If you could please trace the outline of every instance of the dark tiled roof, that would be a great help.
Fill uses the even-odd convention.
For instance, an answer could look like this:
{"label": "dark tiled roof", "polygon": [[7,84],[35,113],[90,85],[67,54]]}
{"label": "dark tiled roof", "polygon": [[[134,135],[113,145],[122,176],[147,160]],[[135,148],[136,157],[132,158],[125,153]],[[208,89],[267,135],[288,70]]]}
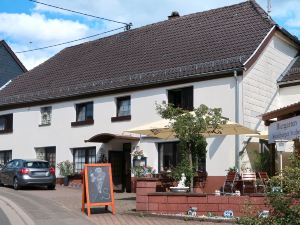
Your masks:
{"label": "dark tiled roof", "polygon": [[296,116],[295,115],[295,113],[300,111],[300,102],[296,102],[296,103],[291,104],[281,108],[268,112],[262,115],[262,120],[265,121],[276,118],[284,116],[286,116],[290,115],[290,117]]}
{"label": "dark tiled roof", "polygon": [[114,89],[121,89],[183,79],[190,77],[201,76],[210,72],[222,71],[237,68],[241,68],[243,63],[247,60],[256,49],[270,30],[274,23],[260,7],[254,1],[248,1],[239,4],[180,17],[131,30],[97,40],[64,49],[56,55],[40,65],[16,79],[6,88],[0,92],[0,107],[7,105],[83,95],[89,93],[98,93]]}
{"label": "dark tiled roof", "polygon": [[279,84],[282,84],[288,82],[300,81],[300,56],[298,56],[295,60],[290,68],[283,77],[279,80]]}

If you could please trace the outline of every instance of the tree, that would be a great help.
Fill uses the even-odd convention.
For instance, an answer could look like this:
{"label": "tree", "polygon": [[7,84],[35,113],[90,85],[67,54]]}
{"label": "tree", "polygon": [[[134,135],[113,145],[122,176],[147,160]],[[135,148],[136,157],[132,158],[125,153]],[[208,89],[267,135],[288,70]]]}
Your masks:
{"label": "tree", "polygon": [[262,225],[266,224],[275,225],[296,225],[300,224],[300,164],[300,155],[296,152],[294,152],[289,159],[289,164],[284,168],[282,172],[282,176],[276,176],[272,177],[269,184],[267,196],[268,202],[271,207],[269,217],[265,218],[251,217],[247,217],[241,218],[240,223],[246,225]]}
{"label": "tree", "polygon": [[217,132],[220,128],[220,124],[224,123],[224,120],[221,114],[221,108],[209,108],[205,105],[201,105],[192,112],[187,111],[180,108],[176,108],[170,104],[168,105],[164,103],[155,107],[162,118],[170,120],[170,129],[172,129],[175,134],[175,137],[179,139],[180,143],[179,152],[181,157],[181,161],[178,166],[182,172],[185,172],[187,179],[190,183],[191,191],[193,191],[193,182],[194,172],[198,162],[198,160],[202,155],[206,156],[206,149],[207,143],[203,133],[213,133]]}

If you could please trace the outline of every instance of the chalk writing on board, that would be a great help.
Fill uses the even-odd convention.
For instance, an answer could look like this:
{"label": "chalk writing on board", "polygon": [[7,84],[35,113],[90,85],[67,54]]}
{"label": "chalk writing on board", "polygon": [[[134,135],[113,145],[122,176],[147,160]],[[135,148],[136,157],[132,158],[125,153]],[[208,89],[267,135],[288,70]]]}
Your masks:
{"label": "chalk writing on board", "polygon": [[109,182],[108,167],[89,167],[89,181],[91,202],[106,202],[111,200],[110,187]]}

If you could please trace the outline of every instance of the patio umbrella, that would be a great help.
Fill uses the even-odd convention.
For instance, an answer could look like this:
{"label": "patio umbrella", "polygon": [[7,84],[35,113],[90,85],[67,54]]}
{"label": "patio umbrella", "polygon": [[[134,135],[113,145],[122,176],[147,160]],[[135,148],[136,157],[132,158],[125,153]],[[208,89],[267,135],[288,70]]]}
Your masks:
{"label": "patio umbrella", "polygon": [[268,131],[257,131],[259,132],[255,134],[250,134],[246,136],[250,137],[253,137],[261,139],[268,140]]}
{"label": "patio umbrella", "polygon": [[[146,124],[142,126],[136,127],[126,131],[127,132],[144,135],[151,137],[159,138],[164,139],[174,139],[175,135],[174,131],[170,128],[169,123],[170,125],[170,120],[163,119],[152,123]],[[252,134],[259,134],[256,131],[246,127],[242,125],[231,121],[227,121],[226,124],[224,124],[220,125],[220,129],[214,130],[210,129],[205,133],[203,133],[203,136],[208,137],[220,136],[231,135]]]}

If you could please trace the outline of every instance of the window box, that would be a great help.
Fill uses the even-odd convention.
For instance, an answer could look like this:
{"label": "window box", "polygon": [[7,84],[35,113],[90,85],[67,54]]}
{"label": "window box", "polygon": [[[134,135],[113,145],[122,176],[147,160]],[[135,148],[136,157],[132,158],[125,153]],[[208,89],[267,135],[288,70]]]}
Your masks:
{"label": "window box", "polygon": [[87,119],[89,120],[81,121],[71,122],[71,126],[73,127],[80,126],[89,125],[93,125],[94,124],[94,120],[92,119]]}
{"label": "window box", "polygon": [[111,122],[127,121],[129,121],[131,120],[131,115],[126,115],[128,116],[123,116],[111,117]]}
{"label": "window box", "polygon": [[3,130],[0,130],[0,134],[13,133],[13,130],[11,129],[7,129]]}
{"label": "window box", "polygon": [[48,124],[39,124],[39,127],[43,127],[50,126],[52,124],[50,123]]}

